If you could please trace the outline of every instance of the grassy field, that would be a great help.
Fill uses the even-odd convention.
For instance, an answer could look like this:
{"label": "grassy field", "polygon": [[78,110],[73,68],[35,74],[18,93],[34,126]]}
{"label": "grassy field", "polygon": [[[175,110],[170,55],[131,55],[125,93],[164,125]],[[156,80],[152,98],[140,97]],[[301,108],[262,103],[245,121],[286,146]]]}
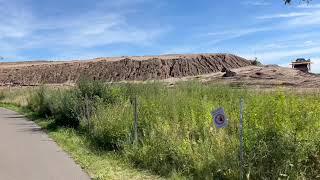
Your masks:
{"label": "grassy field", "polygon": [[[106,85],[98,82],[81,81],[76,87],[65,89],[41,87],[36,89],[3,91],[0,95],[2,102],[11,103],[33,112],[39,117],[52,120],[42,120],[40,124],[45,124],[46,129],[50,129],[49,134],[65,149],[91,174],[102,179],[121,179],[123,172],[142,179],[148,178],[153,179],[158,177],[145,172],[133,169],[146,169],[164,178],[181,179],[238,179],[240,174],[239,149],[239,103],[241,96],[245,101],[244,121],[245,159],[245,176],[250,179],[320,179],[320,94],[317,92],[305,94],[287,90],[265,91],[257,91],[213,85],[206,85],[195,82],[182,83],[172,87],[168,87],[159,83],[145,84]],[[219,107],[223,107],[229,119],[229,126],[224,129],[216,129],[212,124],[212,118],[209,112]],[[133,97],[137,97],[138,103],[138,140],[134,141],[133,126],[134,115],[132,102]]]}

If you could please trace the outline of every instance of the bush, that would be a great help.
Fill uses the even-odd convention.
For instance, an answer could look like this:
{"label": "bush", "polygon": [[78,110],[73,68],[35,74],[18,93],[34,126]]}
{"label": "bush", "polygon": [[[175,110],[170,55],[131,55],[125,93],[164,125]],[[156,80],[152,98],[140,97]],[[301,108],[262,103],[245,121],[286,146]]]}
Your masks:
{"label": "bush", "polygon": [[33,94],[32,93],[28,101],[27,108],[37,113],[37,115],[43,117],[47,117],[52,115],[52,103],[49,91],[44,87],[40,87],[38,90],[37,88]]}
{"label": "bush", "polygon": [[103,149],[114,150],[121,150],[126,143],[129,143],[131,135],[132,122],[132,115],[131,106],[128,101],[127,102],[111,105],[100,105],[100,106],[94,116],[89,120],[93,123],[92,132],[92,136],[96,145]]}
{"label": "bush", "polygon": [[44,87],[38,89],[29,97],[27,108],[35,112],[42,117],[46,117],[53,116],[55,120],[57,125],[76,128],[79,127],[81,120],[88,120],[94,113],[96,109],[99,104],[108,104],[116,102],[118,92],[116,88],[112,89],[108,86],[101,82],[95,81],[89,81],[83,80],[78,82],[77,86],[71,89],[66,89],[50,90]]}
{"label": "bush", "polygon": [[80,124],[80,120],[82,119],[83,115],[83,113],[81,113],[81,107],[84,106],[82,101],[79,100],[75,93],[71,90],[72,91],[66,91],[60,92],[60,94],[56,97],[55,102],[54,112],[53,114],[55,121],[57,125],[62,126],[77,128]]}
{"label": "bush", "polygon": [[257,60],[253,60],[251,63],[252,65],[257,66],[262,66],[262,63],[256,59]]}
{"label": "bush", "polygon": [[99,99],[108,104],[113,103],[116,101],[116,93],[112,91],[114,89],[112,89],[107,85],[104,83],[100,81],[90,81],[85,79],[81,79],[81,80],[77,82],[77,86],[78,98],[82,99],[87,98],[91,101],[95,101],[98,99]]}

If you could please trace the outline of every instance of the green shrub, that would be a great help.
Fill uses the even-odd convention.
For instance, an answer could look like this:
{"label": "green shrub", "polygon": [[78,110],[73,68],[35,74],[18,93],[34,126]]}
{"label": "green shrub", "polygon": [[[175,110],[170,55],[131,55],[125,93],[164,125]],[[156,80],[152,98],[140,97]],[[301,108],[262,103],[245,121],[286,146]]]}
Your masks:
{"label": "green shrub", "polygon": [[256,59],[257,60],[253,60],[251,63],[252,65],[257,66],[262,66],[262,63]]}
{"label": "green shrub", "polygon": [[78,100],[78,98],[72,90],[71,91],[67,90],[68,91],[63,91],[59,93],[60,94],[56,96],[55,103],[54,112],[53,114],[56,124],[60,126],[72,127],[77,128],[83,115],[80,108],[83,106],[83,102]]}
{"label": "green shrub", "polygon": [[87,98],[92,101],[94,101],[97,99],[101,99],[103,102],[108,103],[114,103],[116,100],[115,94],[117,93],[112,91],[114,90],[104,83],[100,81],[90,81],[85,79],[81,79],[81,80],[77,82],[77,87],[78,97],[82,99]]}
{"label": "green shrub", "polygon": [[43,117],[47,117],[52,115],[52,103],[49,91],[43,86],[38,89],[35,89],[35,92],[32,93],[28,100],[27,108],[37,113],[37,115]]}
{"label": "green shrub", "polygon": [[124,145],[130,141],[132,124],[132,116],[131,105],[127,102],[121,103],[110,105],[100,105],[100,106],[94,116],[90,120],[93,125],[92,134],[94,141],[94,143],[103,149],[118,150],[122,149]]}
{"label": "green shrub", "polygon": [[76,87],[69,89],[61,89],[53,90],[43,87],[39,88],[32,94],[28,100],[27,108],[35,112],[42,117],[46,117],[53,116],[55,120],[57,125],[62,126],[77,128],[82,120],[88,121],[94,113],[96,109],[99,104],[108,104],[116,102],[118,97],[121,92],[116,88],[111,88],[105,84],[101,82],[97,81],[92,81],[82,80],[78,82]]}

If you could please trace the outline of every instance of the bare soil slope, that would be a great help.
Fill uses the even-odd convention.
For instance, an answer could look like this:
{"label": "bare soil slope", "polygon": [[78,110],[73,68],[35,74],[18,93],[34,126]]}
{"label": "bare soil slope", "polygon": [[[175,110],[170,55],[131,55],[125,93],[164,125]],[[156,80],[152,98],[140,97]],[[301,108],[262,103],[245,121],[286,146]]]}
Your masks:
{"label": "bare soil slope", "polygon": [[[209,83],[227,84],[235,86],[244,86],[258,88],[266,88],[283,87],[292,88],[307,89],[319,90],[320,86],[320,75],[305,73],[299,70],[277,66],[267,65],[265,66],[249,66],[232,69],[236,74],[235,76],[231,77],[223,77],[224,73],[220,72],[197,76],[196,78],[202,82]],[[178,80],[174,79],[169,79],[165,80],[172,84],[173,84]],[[195,78],[195,77],[185,77],[181,80],[187,81]]]}
{"label": "bare soil slope", "polygon": [[44,83],[51,84],[74,83],[83,75],[87,78],[111,82],[112,81],[129,81],[136,80],[140,81],[157,79],[180,78],[190,76],[194,76],[219,72],[225,67],[230,69],[250,66],[252,62],[243,58],[229,54],[197,54],[193,55],[175,55],[153,56],[131,57],[109,58],[98,58],[93,60],[85,61],[57,62],[46,62],[0,63],[0,85],[36,85]]}

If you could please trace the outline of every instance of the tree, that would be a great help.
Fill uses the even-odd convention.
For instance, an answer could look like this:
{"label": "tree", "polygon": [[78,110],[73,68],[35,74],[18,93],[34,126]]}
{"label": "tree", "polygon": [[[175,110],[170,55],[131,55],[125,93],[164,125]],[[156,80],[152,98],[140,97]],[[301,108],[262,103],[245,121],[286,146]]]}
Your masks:
{"label": "tree", "polygon": [[[285,4],[291,4],[291,2],[295,1],[293,0],[284,0]],[[313,0],[299,0],[307,3],[308,3]]]}

